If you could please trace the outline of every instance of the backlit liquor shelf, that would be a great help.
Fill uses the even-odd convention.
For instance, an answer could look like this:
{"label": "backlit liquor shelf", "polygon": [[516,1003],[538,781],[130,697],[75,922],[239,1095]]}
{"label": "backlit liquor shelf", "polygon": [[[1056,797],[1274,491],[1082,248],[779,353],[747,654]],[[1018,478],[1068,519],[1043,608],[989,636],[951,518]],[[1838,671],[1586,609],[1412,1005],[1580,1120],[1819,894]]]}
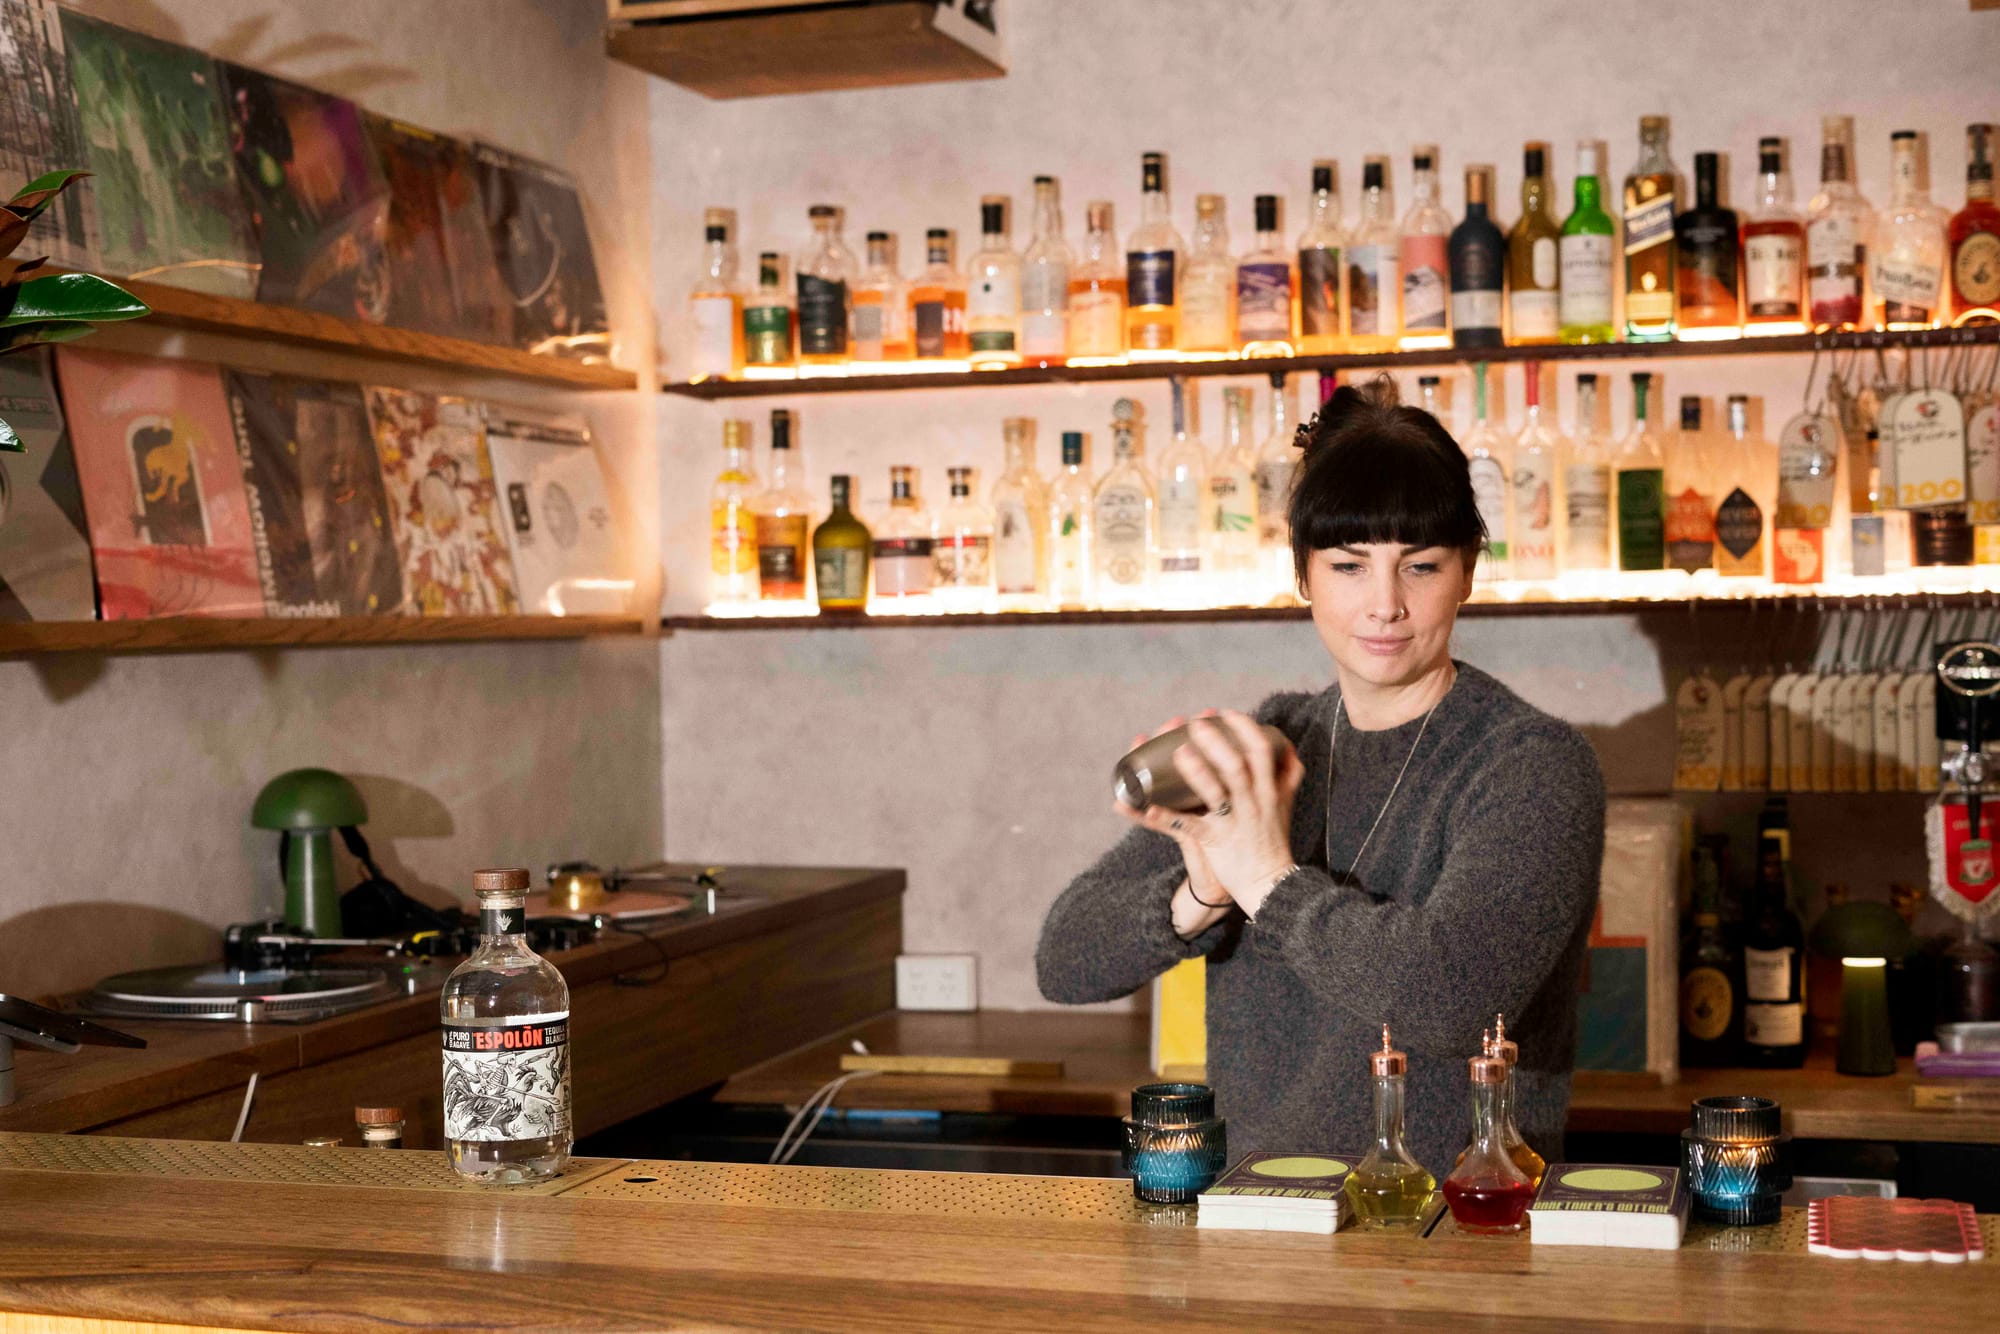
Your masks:
{"label": "backlit liquor shelf", "polygon": [[329,618],[238,618],[194,617],[62,622],[0,623],[0,657],[67,652],[92,653],[172,652],[461,642],[554,640],[643,633],[644,621],[632,616],[552,616],[548,615],[415,617],[385,615]]}
{"label": "backlit liquor shelf", "polygon": [[963,389],[1033,384],[1152,380],[1176,376],[1245,375],[1301,371],[1363,371],[1490,362],[1619,360],[1883,350],[1906,348],[1947,349],[2000,343],[2000,323],[1955,328],[1806,334],[1739,338],[1720,341],[1619,342],[1578,345],[1522,345],[1488,348],[1446,348],[1385,353],[1290,357],[1219,357],[985,370],[940,368],[911,371],[864,368],[799,375],[785,373],[750,379],[668,383],[661,391],[705,400],[912,389]]}

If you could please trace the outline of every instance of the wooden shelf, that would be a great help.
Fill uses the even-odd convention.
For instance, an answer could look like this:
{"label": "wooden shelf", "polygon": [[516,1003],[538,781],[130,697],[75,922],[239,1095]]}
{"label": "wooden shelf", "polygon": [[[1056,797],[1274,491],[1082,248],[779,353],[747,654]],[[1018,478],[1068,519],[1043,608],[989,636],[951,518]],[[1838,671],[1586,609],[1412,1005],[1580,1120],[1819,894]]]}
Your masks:
{"label": "wooden shelf", "polygon": [[493,374],[581,390],[633,390],[638,384],[636,373],[607,364],[589,363],[495,345],[340,318],[315,311],[220,296],[143,280],[117,279],[118,284],[152,307],[147,324],[259,338],[291,344],[481,374]]}
{"label": "wooden shelf", "polygon": [[86,622],[21,622],[0,624],[0,657],[66,652],[103,653],[197,651],[455,642],[571,639],[643,633],[644,621],[630,616],[585,616],[403,617],[387,615],[374,617],[316,618],[208,618],[194,617]]}
{"label": "wooden shelf", "polygon": [[1959,328],[1898,332],[1831,333],[1748,338],[1720,342],[1617,343],[1574,346],[1520,346],[1301,357],[1145,362],[1109,366],[1035,367],[988,371],[864,374],[778,379],[714,380],[665,384],[662,392],[707,400],[920,389],[970,389],[1031,384],[1153,380],[1175,377],[1263,375],[1276,372],[1385,369],[1536,360],[1570,362],[1784,354],[1919,347],[1942,348],[2000,343],[2000,323]]}

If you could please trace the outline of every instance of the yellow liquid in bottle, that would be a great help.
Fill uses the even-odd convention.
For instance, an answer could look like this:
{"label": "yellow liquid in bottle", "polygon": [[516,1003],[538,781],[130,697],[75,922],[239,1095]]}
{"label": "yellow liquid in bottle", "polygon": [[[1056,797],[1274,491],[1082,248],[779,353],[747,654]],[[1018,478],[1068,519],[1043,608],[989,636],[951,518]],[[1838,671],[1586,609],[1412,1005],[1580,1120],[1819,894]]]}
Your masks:
{"label": "yellow liquid in bottle", "polygon": [[1360,1225],[1365,1228],[1389,1228],[1414,1226],[1420,1221],[1424,1207],[1436,1188],[1434,1177],[1420,1167],[1398,1162],[1365,1162],[1350,1173],[1343,1188]]}

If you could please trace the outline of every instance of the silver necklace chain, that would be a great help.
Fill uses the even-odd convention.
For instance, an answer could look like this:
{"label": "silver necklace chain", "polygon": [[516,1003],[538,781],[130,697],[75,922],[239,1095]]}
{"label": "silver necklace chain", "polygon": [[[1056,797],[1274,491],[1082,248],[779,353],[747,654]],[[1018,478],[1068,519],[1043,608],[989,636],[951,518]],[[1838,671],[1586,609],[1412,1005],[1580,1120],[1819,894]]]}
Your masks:
{"label": "silver necklace chain", "polygon": [[[1355,855],[1347,874],[1347,881],[1352,883],[1362,857],[1391,806],[1437,707],[1443,702],[1443,695],[1425,713],[1421,726],[1389,792]],[[1341,717],[1344,713],[1344,694],[1336,698],[1335,714],[1330,734],[1326,839],[1329,869],[1332,863],[1333,793],[1336,776],[1335,761]]]}

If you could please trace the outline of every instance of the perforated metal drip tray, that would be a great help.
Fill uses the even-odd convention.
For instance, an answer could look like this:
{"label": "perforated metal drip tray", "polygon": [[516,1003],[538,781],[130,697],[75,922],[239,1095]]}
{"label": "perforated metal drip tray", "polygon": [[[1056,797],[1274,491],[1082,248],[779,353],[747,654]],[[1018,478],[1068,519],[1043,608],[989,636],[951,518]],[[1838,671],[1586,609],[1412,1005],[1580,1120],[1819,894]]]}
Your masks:
{"label": "perforated metal drip tray", "polygon": [[1128,1180],[1040,1177],[670,1161],[635,1159],[565,1191],[570,1198],[615,1199],[658,1204],[758,1207],[783,1209],[1139,1223],[1149,1223],[1148,1211],[1135,1200]]}

